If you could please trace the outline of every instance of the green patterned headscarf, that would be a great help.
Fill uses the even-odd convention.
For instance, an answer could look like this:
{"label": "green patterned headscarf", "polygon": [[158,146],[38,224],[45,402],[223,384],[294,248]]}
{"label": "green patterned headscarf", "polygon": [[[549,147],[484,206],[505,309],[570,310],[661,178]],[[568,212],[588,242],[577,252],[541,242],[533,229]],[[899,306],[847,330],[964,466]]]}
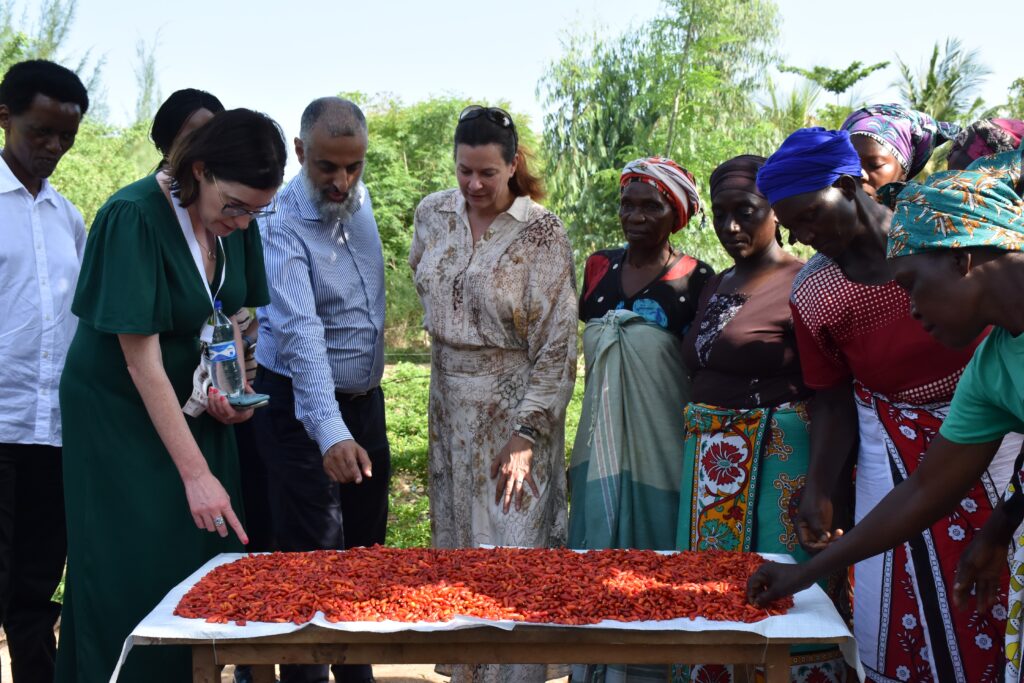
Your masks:
{"label": "green patterned headscarf", "polygon": [[[985,164],[962,171],[950,171],[935,173],[922,183],[910,182],[897,195],[888,244],[888,256],[892,258],[933,250],[986,246],[1008,251],[1018,251],[1024,248],[1024,203],[1014,189],[1015,176],[1001,164],[993,165],[991,156]],[[1010,152],[1006,157],[1016,156],[1017,172],[1019,178],[1020,152]]]}

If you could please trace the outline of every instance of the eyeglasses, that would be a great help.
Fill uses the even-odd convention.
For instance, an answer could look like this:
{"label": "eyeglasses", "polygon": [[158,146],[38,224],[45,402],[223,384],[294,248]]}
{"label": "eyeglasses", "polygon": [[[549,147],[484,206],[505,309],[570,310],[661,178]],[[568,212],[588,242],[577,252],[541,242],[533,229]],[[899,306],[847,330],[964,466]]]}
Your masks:
{"label": "eyeglasses", "polygon": [[221,210],[222,215],[233,218],[235,217],[248,216],[253,219],[266,217],[272,215],[276,212],[275,202],[272,202],[264,207],[254,210],[250,210],[236,204],[229,203],[219,187],[216,176],[210,175],[221,199],[224,203]]}
{"label": "eyeglasses", "polygon": [[497,107],[484,107],[480,105],[470,105],[461,112],[458,118],[459,123],[477,118],[483,116],[500,127],[511,131],[516,148],[518,148],[518,136],[514,122],[510,114],[506,111]]}

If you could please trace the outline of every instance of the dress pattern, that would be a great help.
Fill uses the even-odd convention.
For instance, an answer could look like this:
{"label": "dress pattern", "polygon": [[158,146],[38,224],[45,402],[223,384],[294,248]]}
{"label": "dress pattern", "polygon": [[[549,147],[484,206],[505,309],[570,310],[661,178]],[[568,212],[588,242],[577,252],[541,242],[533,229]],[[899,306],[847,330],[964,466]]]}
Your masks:
{"label": "dress pattern", "polygon": [[[560,219],[527,197],[518,197],[506,212],[498,216],[474,246],[463,199],[458,189],[431,194],[418,205],[410,257],[416,288],[424,308],[424,327],[431,336],[432,358],[429,412],[429,487],[433,546],[441,548],[474,547],[485,544],[536,547],[561,546],[567,541],[564,413],[573,389],[576,367],[576,296],[572,252]],[[495,481],[490,478],[491,461],[507,443],[516,424],[532,428],[536,435],[531,471],[541,495],[524,486],[523,509],[505,514],[494,501]],[[455,667],[452,680],[536,681],[544,678],[544,666],[489,666]]]}

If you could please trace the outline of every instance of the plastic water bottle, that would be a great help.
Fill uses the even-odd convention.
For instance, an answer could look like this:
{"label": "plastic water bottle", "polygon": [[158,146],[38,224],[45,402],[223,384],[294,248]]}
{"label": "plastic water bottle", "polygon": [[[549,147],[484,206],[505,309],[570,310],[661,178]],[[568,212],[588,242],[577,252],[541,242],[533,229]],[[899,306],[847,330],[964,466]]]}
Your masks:
{"label": "plastic water bottle", "polygon": [[212,339],[207,348],[207,357],[212,385],[225,396],[232,397],[242,394],[244,390],[244,384],[237,356],[233,326],[230,320],[222,311],[222,302],[217,299],[211,321],[213,328]]}

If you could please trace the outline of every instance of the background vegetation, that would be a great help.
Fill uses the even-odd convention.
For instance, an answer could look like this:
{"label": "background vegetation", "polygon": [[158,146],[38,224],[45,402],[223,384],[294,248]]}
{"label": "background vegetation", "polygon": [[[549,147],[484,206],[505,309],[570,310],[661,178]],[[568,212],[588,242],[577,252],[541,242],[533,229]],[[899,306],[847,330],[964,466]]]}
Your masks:
{"label": "background vegetation", "polygon": [[[565,34],[562,56],[549,65],[536,90],[548,113],[537,123],[512,110],[522,139],[537,155],[549,188],[548,205],[565,221],[579,265],[592,250],[621,242],[615,207],[618,173],[627,160],[653,154],[668,155],[693,171],[701,187],[717,163],[739,153],[770,153],[790,131],[805,125],[838,126],[850,110],[864,103],[856,94],[857,82],[874,71],[891,70],[902,101],[944,120],[965,124],[987,115],[1019,117],[1024,113],[1024,77],[1014,82],[1002,103],[984,103],[977,93],[989,71],[975,52],[953,37],[938,41],[930,55],[897,56],[896,64],[856,62],[842,69],[784,64],[779,59],[779,12],[772,0],[665,0],[659,17],[606,39],[582,31]],[[454,185],[451,140],[458,111],[475,99],[447,96],[416,103],[378,94],[346,93],[365,108],[371,133],[365,178],[373,197],[387,264],[388,418],[396,469],[390,542],[403,546],[428,543],[426,480],[428,342],[420,328],[421,311],[405,264],[416,203],[428,193]],[[137,48],[135,122],[121,127],[109,123],[102,87],[103,57],[64,54],[63,44],[75,17],[75,0],[42,0],[30,16],[16,14],[13,0],[0,0],[0,74],[12,63],[29,58],[51,58],[76,69],[89,86],[94,103],[73,147],[51,181],[82,210],[88,224],[110,193],[154,169],[158,157],[148,139],[149,120],[161,98],[152,46],[142,43]],[[730,265],[709,224],[698,218],[675,238],[677,247],[722,269]],[[801,82],[783,92],[770,76],[778,71],[799,74]],[[570,410],[569,439],[575,433],[582,379]],[[941,153],[931,166],[945,163]]]}

